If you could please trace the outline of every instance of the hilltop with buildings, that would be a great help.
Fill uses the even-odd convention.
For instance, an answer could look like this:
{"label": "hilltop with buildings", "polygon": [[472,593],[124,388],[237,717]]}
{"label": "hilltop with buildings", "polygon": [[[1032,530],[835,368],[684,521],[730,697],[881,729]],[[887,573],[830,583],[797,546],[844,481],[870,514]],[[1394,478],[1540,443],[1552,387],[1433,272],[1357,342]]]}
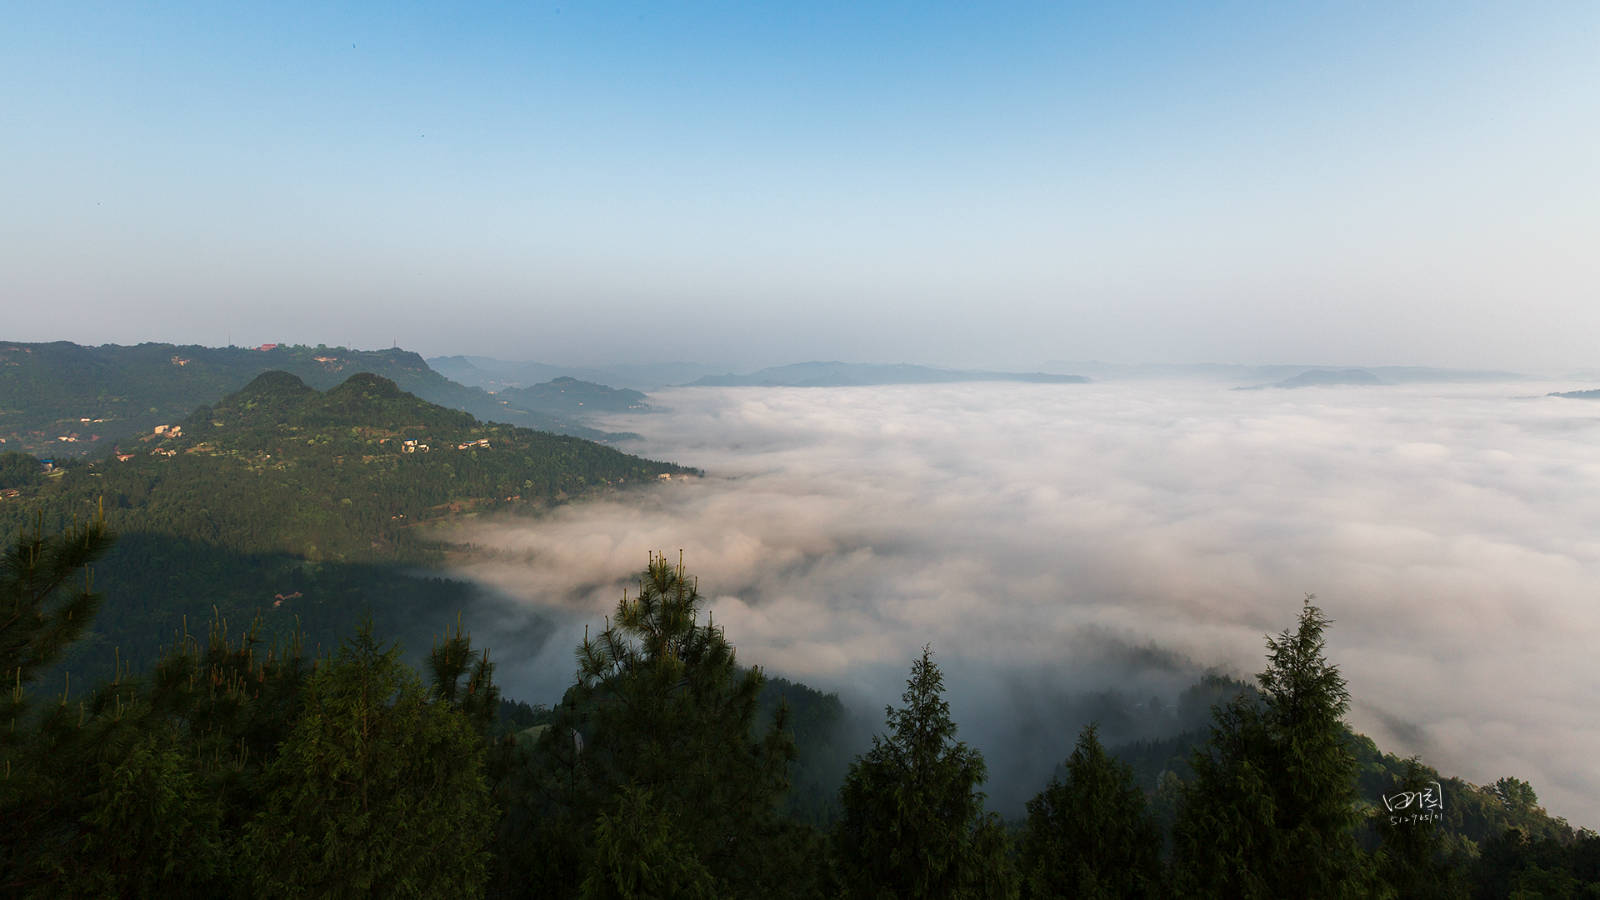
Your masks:
{"label": "hilltop with buildings", "polygon": [[214,348],[153,343],[88,347],[67,342],[37,343],[0,342],[0,449],[86,458],[160,425],[182,420],[199,406],[214,403],[268,370],[288,371],[317,389],[327,389],[362,371],[382,376],[424,399],[483,419],[597,440],[620,438],[585,426],[575,418],[511,403],[482,389],[458,384],[433,371],[419,354],[399,349],[360,351],[340,347],[264,344],[251,348]]}
{"label": "hilltop with buildings", "polygon": [[589,491],[657,481],[659,475],[687,472],[682,467],[640,459],[590,441],[479,420],[463,412],[428,403],[381,376],[363,372],[322,393],[288,372],[266,372],[212,407],[203,406],[178,423],[164,422],[120,439],[101,456],[64,467],[64,477],[31,485],[30,502],[68,514],[83,514],[102,496],[124,530],[159,526],[164,531],[252,551],[285,550],[343,559],[387,558],[416,549],[406,533],[415,524],[470,510],[561,502]]}
{"label": "hilltop with buildings", "polygon": [[199,620],[213,606],[243,622],[259,613],[342,634],[369,608],[403,634],[402,623],[418,618],[413,606],[462,590],[421,574],[451,551],[428,526],[494,513],[527,514],[588,496],[639,489],[696,473],[682,466],[643,459],[588,440],[478,420],[469,414],[424,401],[384,377],[359,373],[322,392],[286,371],[262,373],[242,389],[177,421],[163,421],[121,438],[93,458],[39,457],[0,451],[0,527],[15,535],[41,514],[46,528],[95,517],[103,508],[108,525],[122,536],[111,557],[96,567],[96,584],[120,597],[140,597],[142,606],[109,606],[72,665],[80,669],[105,663],[115,647],[123,659],[145,658],[170,637],[171,624],[184,614]]}

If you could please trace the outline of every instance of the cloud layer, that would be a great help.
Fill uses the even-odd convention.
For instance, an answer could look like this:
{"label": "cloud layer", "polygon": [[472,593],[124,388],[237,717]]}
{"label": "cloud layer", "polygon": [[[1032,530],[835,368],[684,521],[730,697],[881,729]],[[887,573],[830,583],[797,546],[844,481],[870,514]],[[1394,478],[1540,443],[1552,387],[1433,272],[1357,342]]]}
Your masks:
{"label": "cloud layer", "polygon": [[518,670],[547,686],[570,680],[572,641],[611,608],[650,550],[682,551],[743,659],[877,706],[896,700],[911,657],[930,641],[944,666],[958,722],[1002,774],[996,794],[1037,790],[1065,753],[1094,692],[1116,688],[1131,696],[1168,695],[1208,665],[1246,675],[1262,668],[1263,635],[1290,626],[1307,591],[1334,617],[1329,648],[1355,695],[1351,722],[1393,753],[1412,753],[1477,783],[1510,774],[1532,780],[1547,808],[1585,824],[1600,824],[1600,724],[1592,714],[1600,632],[1600,457],[1600,404],[1544,398],[1529,384],[1229,392],[1210,385],[1141,382],[1070,386],[993,384],[853,389],[687,389],[652,396],[671,413],[609,420],[606,427],[647,435],[637,452],[705,468],[707,477],[562,509],[540,520],[480,523],[461,536],[486,550],[467,573],[568,624],[546,655]]}

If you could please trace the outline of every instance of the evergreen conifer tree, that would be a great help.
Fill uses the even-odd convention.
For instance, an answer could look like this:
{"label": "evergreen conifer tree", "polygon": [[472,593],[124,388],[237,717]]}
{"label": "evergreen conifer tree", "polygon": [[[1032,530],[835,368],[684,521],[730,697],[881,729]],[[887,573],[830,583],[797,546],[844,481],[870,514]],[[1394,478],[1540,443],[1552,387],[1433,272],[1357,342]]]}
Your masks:
{"label": "evergreen conifer tree", "polygon": [[874,737],[872,748],[853,762],[841,793],[843,816],[835,832],[835,850],[847,896],[863,898],[964,898],[1016,896],[1015,880],[1010,869],[1006,838],[997,818],[984,812],[984,795],[976,789],[987,777],[982,755],[958,740],[944,692],[942,674],[933,660],[931,648],[927,647],[913,664],[901,709],[887,708],[888,735]]}
{"label": "evergreen conifer tree", "polygon": [[1369,895],[1370,862],[1357,844],[1356,766],[1342,718],[1350,702],[1344,679],[1324,655],[1324,633],[1329,621],[1308,595],[1296,627],[1267,640],[1268,666],[1258,677],[1262,699],[1239,698],[1217,712],[1209,743],[1198,750],[1192,762],[1195,776],[1187,788],[1174,832],[1174,876],[1181,895],[1245,900],[1282,897],[1355,898]]}
{"label": "evergreen conifer tree", "polygon": [[[109,550],[114,539],[101,515],[88,522],[70,526],[59,534],[47,535],[39,518],[31,534],[20,535],[0,556],[0,672],[5,690],[0,692],[0,725],[13,726],[15,716],[21,712],[23,686],[34,679],[40,670],[57,660],[65,649],[86,630],[102,600],[93,589],[91,564]],[[82,589],[67,589],[73,578],[82,578]],[[14,730],[6,726],[0,733]]]}
{"label": "evergreen conifer tree", "polygon": [[82,706],[70,702],[72,682],[67,672],[55,702],[33,722],[27,688],[89,625],[102,599],[93,589],[91,564],[105,554],[114,540],[102,517],[47,535],[40,515],[31,530],[22,534],[0,554],[0,895],[46,896],[59,891],[62,874],[81,850],[76,818],[91,808],[87,793],[99,766],[92,744],[82,739]]}
{"label": "evergreen conifer tree", "polygon": [[1156,896],[1161,880],[1160,852],[1162,838],[1134,780],[1132,768],[1110,756],[1100,742],[1094,725],[1085,727],[1066,765],[1067,780],[1053,779],[1049,786],[1027,804],[1028,816],[1020,842],[1024,897],[1032,898],[1075,897],[1084,898],[1140,898]]}
{"label": "evergreen conifer tree", "polygon": [[757,734],[757,711],[763,676],[759,669],[739,667],[732,644],[708,616],[702,621],[697,583],[682,565],[653,554],[633,596],[624,596],[605,628],[578,647],[579,678],[540,737],[536,753],[537,781],[507,814],[511,825],[523,829],[522,836],[511,836],[508,857],[521,857],[527,874],[506,873],[508,882],[532,882],[552,896],[573,889],[595,863],[596,817],[627,791],[643,791],[680,840],[671,844],[715,876],[722,894],[783,896],[815,874],[797,869],[795,858],[783,852],[793,827],[778,819],[777,807],[788,787],[787,770],[795,750],[782,707],[771,727]]}
{"label": "evergreen conifer tree", "polygon": [[75,844],[82,863],[62,875],[66,892],[75,896],[114,896],[126,898],[161,898],[175,896],[222,896],[214,881],[223,867],[223,849],[218,819],[221,812],[215,798],[206,796],[201,781],[171,736],[146,728],[141,729],[123,757],[102,760],[87,812],[80,820],[80,835]]}
{"label": "evergreen conifer tree", "polygon": [[453,631],[447,628],[442,640],[435,643],[428,660],[435,696],[463,712],[485,738],[494,724],[499,709],[500,691],[493,681],[494,664],[490,661],[487,650],[476,656],[472,653],[471,638],[462,630],[459,618]]}
{"label": "evergreen conifer tree", "polygon": [[304,711],[266,772],[271,791],[246,830],[245,845],[253,863],[254,889],[267,895],[470,897],[481,892],[487,873],[487,847],[494,814],[482,773],[482,743],[472,724],[449,704],[431,703],[417,676],[398,660],[398,649],[381,650],[368,625],[342,647],[335,659],[310,678]]}

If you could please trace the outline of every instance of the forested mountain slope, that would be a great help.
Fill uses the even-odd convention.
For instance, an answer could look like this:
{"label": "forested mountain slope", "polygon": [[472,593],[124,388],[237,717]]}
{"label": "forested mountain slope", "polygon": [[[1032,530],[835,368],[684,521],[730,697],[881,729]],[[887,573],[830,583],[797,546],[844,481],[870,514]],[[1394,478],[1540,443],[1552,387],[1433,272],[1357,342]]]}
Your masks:
{"label": "forested mountain slope", "polygon": [[14,532],[20,507],[46,510],[57,518],[88,515],[102,500],[115,527],[122,531],[153,531],[212,543],[245,552],[293,551],[312,559],[382,559],[414,556],[416,524],[489,508],[543,506],[593,489],[644,483],[664,474],[688,472],[681,467],[647,461],[586,440],[475,420],[472,416],[422,401],[387,379],[363,373],[322,394],[287,372],[268,372],[214,407],[203,407],[178,423],[122,440],[104,457],[59,469],[54,477],[36,478],[0,509],[0,525]]}
{"label": "forested mountain slope", "polygon": [[369,609],[390,633],[412,638],[408,623],[424,615],[433,629],[475,601],[471,587],[417,574],[413,569],[438,558],[441,548],[425,537],[421,525],[493,510],[530,512],[593,492],[624,490],[693,470],[646,460],[579,438],[478,421],[469,415],[422,401],[383,377],[362,373],[323,393],[285,372],[267,372],[216,405],[156,430],[122,440],[102,457],[47,466],[31,456],[0,453],[0,528],[11,537],[34,527],[36,517],[48,529],[103,514],[121,539],[98,570],[97,580],[114,597],[68,663],[75,668],[108,669],[115,650],[126,660],[149,660],[185,615],[196,621],[216,609],[242,624],[259,613],[291,625],[297,617],[313,641],[343,636]]}
{"label": "forested mountain slope", "polygon": [[340,347],[267,345],[260,349],[187,346],[159,343],[87,347],[65,342],[41,343],[0,342],[0,448],[48,457],[90,456],[116,441],[183,418],[200,405],[213,404],[267,370],[289,371],[317,389],[328,389],[361,372],[380,375],[428,401],[468,412],[483,419],[601,439],[609,436],[564,418],[518,408],[478,388],[458,384],[433,371],[417,353],[399,349],[360,351]]}

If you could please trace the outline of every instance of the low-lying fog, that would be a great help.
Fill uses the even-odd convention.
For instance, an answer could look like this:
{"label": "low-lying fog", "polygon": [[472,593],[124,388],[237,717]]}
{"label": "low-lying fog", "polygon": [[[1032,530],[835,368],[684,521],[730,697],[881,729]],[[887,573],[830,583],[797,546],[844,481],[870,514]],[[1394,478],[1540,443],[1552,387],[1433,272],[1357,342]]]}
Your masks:
{"label": "low-lying fog", "polygon": [[987,754],[995,803],[1016,810],[1066,755],[1099,690],[1167,699],[1208,666],[1248,677],[1263,666],[1263,635],[1291,626],[1308,591],[1333,617],[1328,649],[1353,691],[1352,724],[1392,753],[1413,754],[1479,784],[1507,774],[1531,780],[1546,807],[1583,825],[1600,824],[1600,717],[1594,714],[1600,628],[1600,403],[1541,396],[1573,385],[1495,384],[1234,391],[1184,381],[1076,385],[977,384],[845,389],[678,389],[651,395],[662,413],[609,418],[603,427],[647,436],[625,450],[703,468],[707,477],[662,484],[615,501],[573,504],[540,521],[482,522],[462,537],[495,552],[466,572],[564,623],[536,656],[499,653],[510,695],[552,703],[574,674],[572,651],[585,623],[599,623],[653,550],[680,550],[743,661],[841,694],[880,725],[882,705],[897,702],[913,654],[930,641],[943,667],[960,733]]}

